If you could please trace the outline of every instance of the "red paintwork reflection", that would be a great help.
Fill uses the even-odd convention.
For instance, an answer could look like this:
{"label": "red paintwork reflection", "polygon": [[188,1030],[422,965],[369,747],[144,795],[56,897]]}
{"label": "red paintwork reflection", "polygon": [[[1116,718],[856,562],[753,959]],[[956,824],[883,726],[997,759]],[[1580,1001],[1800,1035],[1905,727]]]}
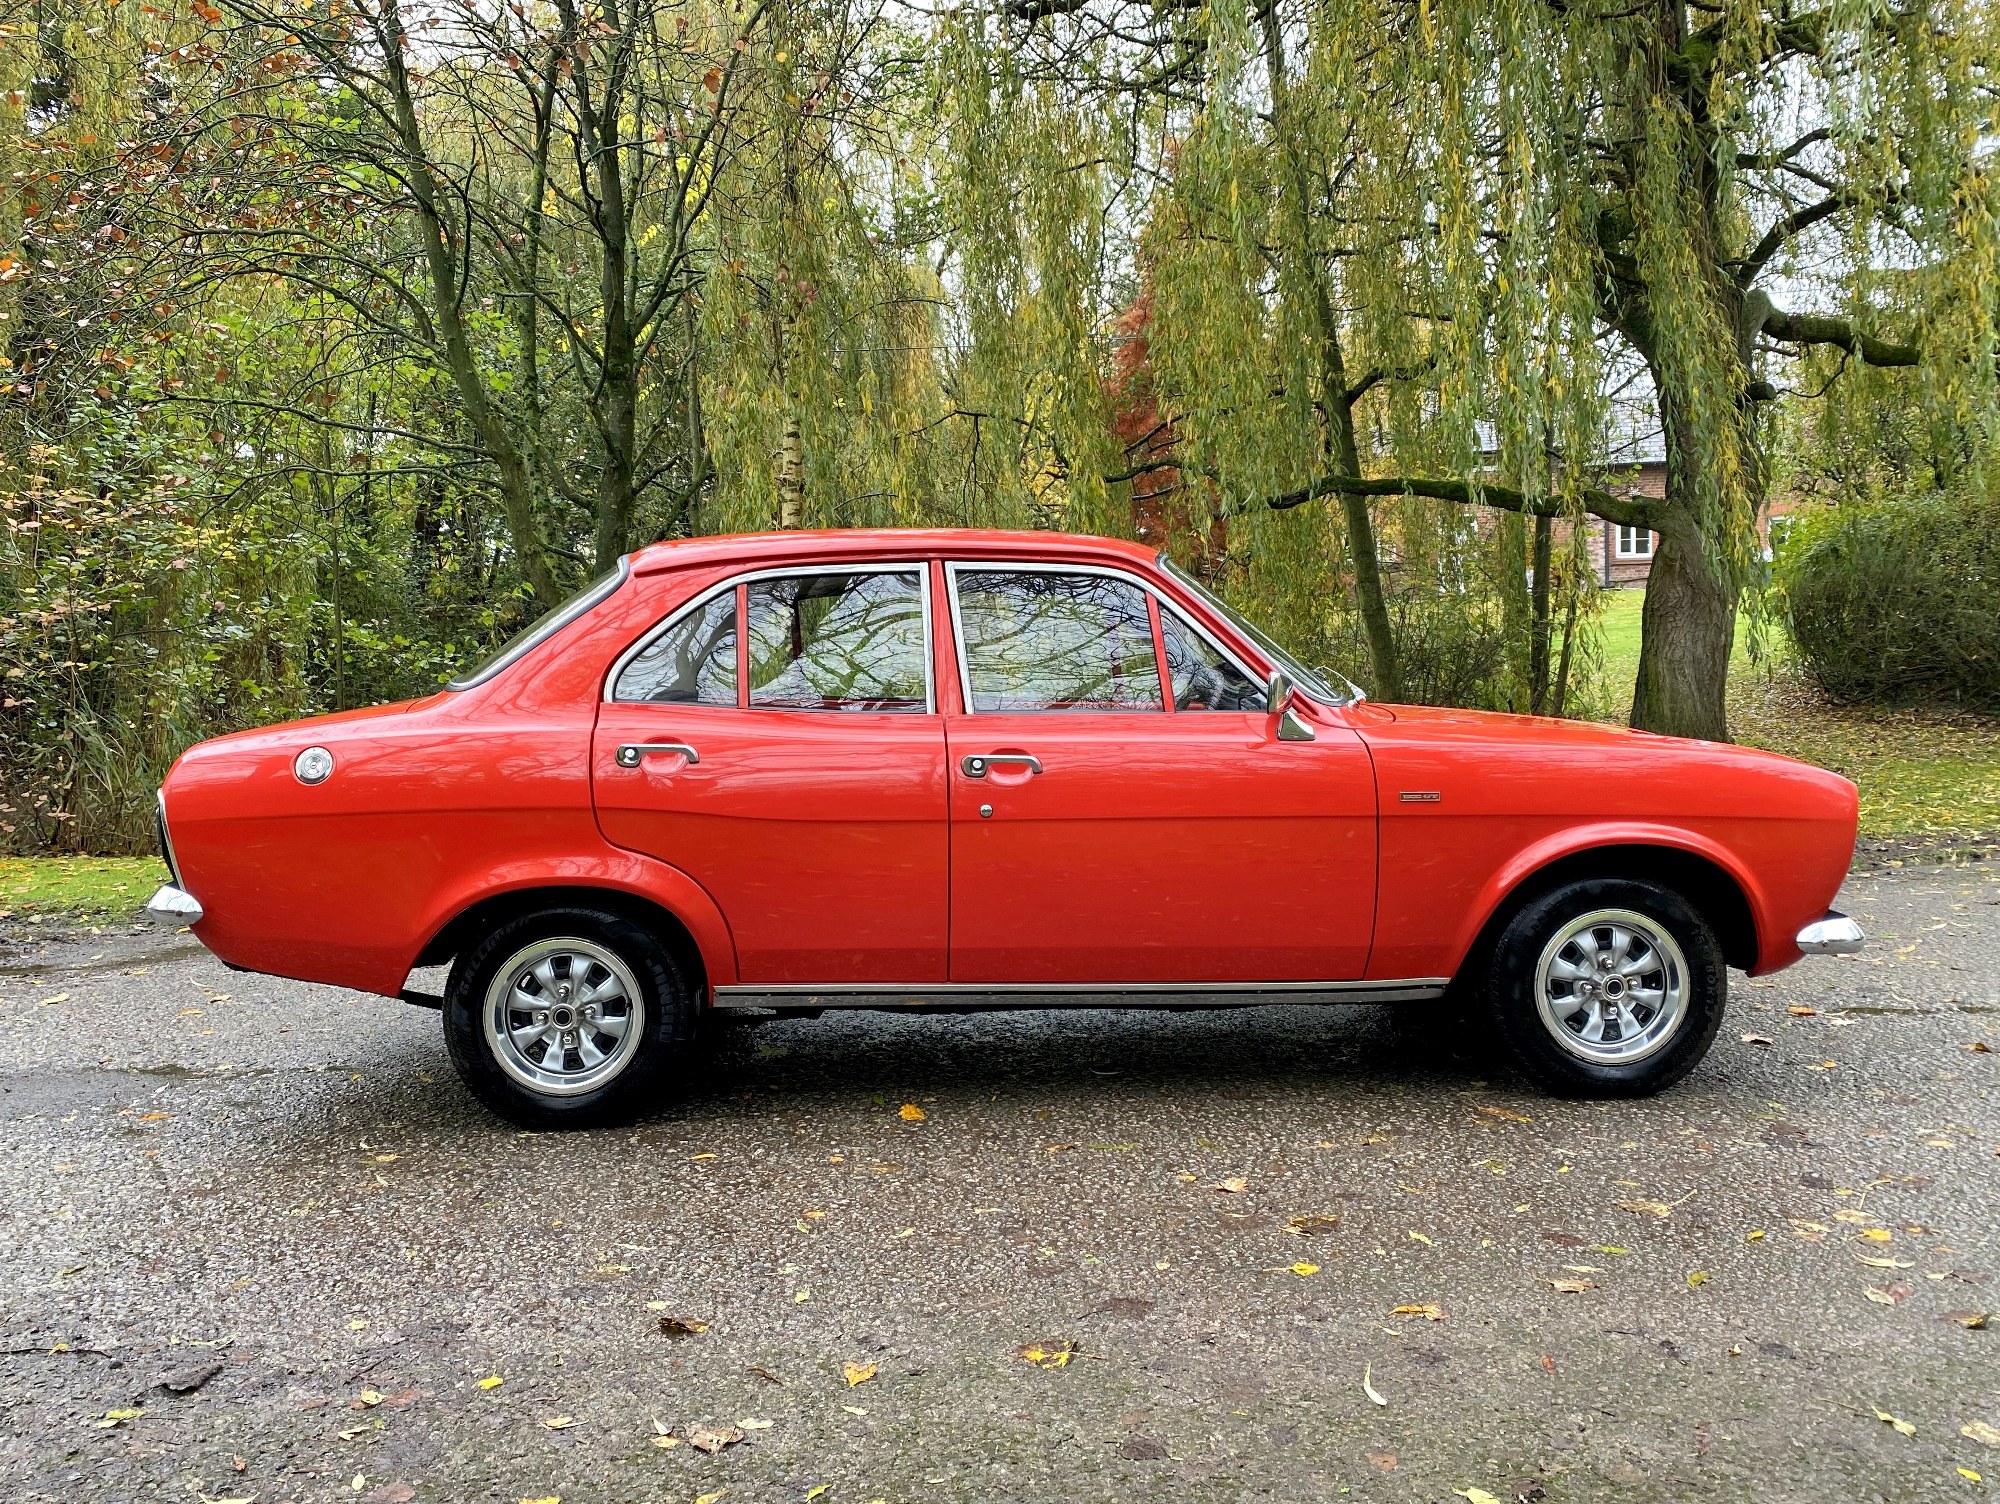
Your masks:
{"label": "red paintwork reflection", "polygon": [[[939,560],[1108,564],[1132,572],[1264,672],[1263,657],[1179,591],[1139,545],[1041,534],[856,532],[694,540],[640,551],[621,590],[489,683],[461,692],[220,738],[191,749],[170,774],[165,797],[184,884],[208,911],[195,933],[231,965],[393,994],[434,935],[480,899],[545,887],[609,889],[654,902],[689,930],[711,983],[1257,981],[1450,976],[1493,908],[1524,878],[1561,855],[1611,843],[1665,846],[1702,854],[1738,884],[1757,922],[1759,971],[1797,959],[1791,937],[1830,903],[1852,854],[1854,786],[1821,770],[1765,754],[1565,722],[1400,707],[1296,705],[1318,740],[1278,742],[1275,717],[1247,712],[964,714]],[[599,703],[610,664],[678,606],[744,571],[837,562],[931,560],[935,714],[879,714]],[[1033,753],[1045,771],[964,776],[964,755]],[[694,744],[700,763],[657,753],[632,770],[615,764],[618,745],[662,740]],[[335,775],[310,789],[292,777],[292,758],[312,744],[334,752]]]}

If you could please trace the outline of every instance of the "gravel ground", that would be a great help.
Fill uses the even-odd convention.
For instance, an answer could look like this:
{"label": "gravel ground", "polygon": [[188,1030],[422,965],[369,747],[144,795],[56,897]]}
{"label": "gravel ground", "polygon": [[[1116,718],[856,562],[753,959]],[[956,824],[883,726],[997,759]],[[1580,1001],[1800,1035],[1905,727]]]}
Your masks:
{"label": "gravel ground", "polygon": [[[384,1000],[228,972],[183,934],[15,930],[0,965],[0,1457],[9,1500],[750,1501],[1425,1499],[1781,1500],[1986,1498],[1999,1480],[2000,1360],[2000,872],[1985,864],[1858,875],[1846,896],[1873,948],[1738,987],[1721,1044],[1682,1088],[1649,1103],[1563,1103],[1533,1096],[1421,1006],[800,1020],[734,1032],[696,1093],[633,1131],[531,1136],[489,1118],[455,1083],[433,1014]],[[665,1336],[663,1316],[707,1328]]]}

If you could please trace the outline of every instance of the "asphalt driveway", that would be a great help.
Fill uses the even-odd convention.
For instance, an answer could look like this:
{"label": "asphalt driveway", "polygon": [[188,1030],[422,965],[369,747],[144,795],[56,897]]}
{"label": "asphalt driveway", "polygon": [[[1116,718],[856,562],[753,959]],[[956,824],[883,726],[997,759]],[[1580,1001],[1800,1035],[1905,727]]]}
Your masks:
{"label": "asphalt driveway", "polygon": [[492,1120],[456,1085],[434,1015],[388,1001],[227,972],[183,934],[15,930],[0,965],[0,1456],[10,1500],[755,1501],[1406,1499],[1831,1500],[1984,1499],[2000,1479],[2000,876],[1988,864],[1857,876],[1846,899],[1873,948],[1737,986],[1721,1043],[1684,1087],[1645,1104],[1564,1103],[1535,1097],[1419,1005],[933,1018],[833,1017],[740,1030],[690,1097],[632,1131],[527,1135]]}

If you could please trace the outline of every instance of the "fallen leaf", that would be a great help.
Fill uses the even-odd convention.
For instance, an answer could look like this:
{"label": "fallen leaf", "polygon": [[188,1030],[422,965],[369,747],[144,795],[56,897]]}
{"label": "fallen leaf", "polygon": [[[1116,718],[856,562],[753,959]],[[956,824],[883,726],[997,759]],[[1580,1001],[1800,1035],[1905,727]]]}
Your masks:
{"label": "fallen leaf", "polygon": [[1811,1017],[1817,1015],[1818,1010],[1810,1006],[1798,1004],[1788,1006],[1787,1011],[1791,1016],[1802,1017]]}
{"label": "fallen leaf", "polygon": [[1413,1230],[1407,1230],[1407,1236],[1411,1240],[1425,1246],[1434,1246],[1431,1238],[1420,1232]]}
{"label": "fallen leaf", "polygon": [[1982,1421],[1972,1421],[1960,1427],[1960,1434],[1985,1446],[2000,1448],[2000,1429]]}
{"label": "fallen leaf", "polygon": [[658,1330],[661,1335],[670,1339],[678,1339],[705,1333],[709,1328],[709,1323],[690,1317],[664,1315],[658,1318]]}
{"label": "fallen leaf", "polygon": [[1420,1316],[1432,1322],[1438,1322],[1446,1319],[1446,1313],[1440,1306],[1434,1303],[1400,1305],[1392,1309],[1392,1315],[1403,1315]]}
{"label": "fallen leaf", "polygon": [[898,1115],[904,1122],[917,1122],[924,1121],[927,1117],[927,1113],[915,1103],[905,1103],[899,1109]]}
{"label": "fallen leaf", "polygon": [[1873,1411],[1876,1419],[1893,1427],[1898,1433],[1908,1437],[1914,1437],[1917,1429],[1913,1424],[1879,1409]]}
{"label": "fallen leaf", "polygon": [[658,1434],[653,1437],[653,1443],[657,1449],[669,1450],[677,1447],[682,1444],[680,1438],[670,1434]]}
{"label": "fallen leaf", "polygon": [[1697,1270],[1689,1273],[1686,1277],[1686,1283],[1689,1288],[1698,1288],[1707,1283],[1710,1277],[1706,1271]]}
{"label": "fallen leaf", "polygon": [[1373,1403],[1379,1406],[1387,1406],[1388,1400],[1375,1389],[1372,1384],[1372,1364],[1364,1365],[1364,1375],[1362,1381],[1362,1386],[1365,1396]]}
{"label": "fallen leaf", "polygon": [[1464,1498],[1471,1504],[1500,1504],[1498,1497],[1480,1487],[1470,1487],[1463,1490],[1453,1490],[1454,1495]]}
{"label": "fallen leaf", "polygon": [[1866,1255],[1857,1253],[1855,1257],[1858,1262],[1868,1267],[1888,1269],[1900,1269],[1914,1267],[1913,1261]]}
{"label": "fallen leaf", "polygon": [[489,1390],[499,1387],[503,1382],[502,1376],[495,1374],[483,1378],[478,1381],[477,1387],[482,1390]]}
{"label": "fallen leaf", "polygon": [[745,1432],[768,1430],[773,1428],[775,1424],[773,1420],[766,1418],[747,1418],[739,1420],[738,1425]]}
{"label": "fallen leaf", "polygon": [[559,1415],[542,1419],[541,1424],[546,1428],[552,1430],[558,1430],[570,1428],[576,1424],[575,1418],[567,1415]]}
{"label": "fallen leaf", "polygon": [[1618,1202],[1619,1208],[1638,1214],[1650,1215],[1655,1217],[1664,1218],[1670,1215],[1671,1207],[1665,1203],[1649,1200],[1627,1200]]}
{"label": "fallen leaf", "polygon": [[1594,1281],[1587,1279],[1565,1279],[1544,1277],[1556,1293],[1578,1294],[1598,1287]]}
{"label": "fallen leaf", "polygon": [[1977,1482],[1983,1481],[1983,1477],[1978,1471],[1961,1466],[1957,1466],[1956,1473],[1970,1481]]}
{"label": "fallen leaf", "polygon": [[1992,1053],[1991,1047],[1983,1041],[1974,1041],[1962,1046],[1966,1051],[1977,1053]]}
{"label": "fallen leaf", "polygon": [[873,1363],[859,1363],[849,1362],[844,1364],[842,1371],[847,1385],[850,1389],[871,1380],[877,1375],[877,1365]]}
{"label": "fallen leaf", "polygon": [[1532,1123],[1533,1119],[1528,1116],[1504,1107],[1493,1105],[1480,1105],[1477,1110],[1482,1114],[1507,1121],[1525,1124]]}
{"label": "fallen leaf", "polygon": [[1867,1299],[1878,1304],[1894,1306],[1907,1297],[1912,1291],[1912,1287],[1905,1282],[1897,1282],[1886,1286],[1880,1285],[1870,1285],[1866,1287],[1864,1293]]}
{"label": "fallen leaf", "polygon": [[534,1498],[522,1498],[518,1504],[561,1504],[561,1498],[558,1494]]}
{"label": "fallen leaf", "polygon": [[700,1425],[690,1429],[685,1438],[688,1444],[709,1455],[714,1455],[727,1447],[743,1440],[743,1433],[735,1427],[714,1427]]}
{"label": "fallen leaf", "polygon": [[1315,1235],[1335,1231],[1339,1226],[1339,1217],[1328,1214],[1299,1215],[1288,1219],[1287,1228],[1289,1232],[1300,1235]]}
{"label": "fallen leaf", "polygon": [[1211,1184],[1208,1189],[1231,1194],[1239,1194],[1247,1191],[1247,1178],[1238,1176],[1227,1178]]}
{"label": "fallen leaf", "polygon": [[1941,1319],[1961,1326],[1969,1330],[1980,1330],[1987,1329],[1989,1322],[1988,1312],[1964,1310],[1945,1313]]}
{"label": "fallen leaf", "polygon": [[1036,1366],[1046,1368],[1065,1368],[1079,1350],[1075,1343],[1069,1340],[1053,1341],[1026,1345],[1017,1350],[1017,1356]]}
{"label": "fallen leaf", "polygon": [[1319,1273],[1321,1265],[1302,1260],[1293,1263],[1289,1266],[1289,1271],[1300,1277],[1308,1277]]}
{"label": "fallen leaf", "polygon": [[109,1410],[95,1423],[97,1428],[106,1429],[127,1423],[143,1415],[144,1411],[143,1405]]}
{"label": "fallen leaf", "polygon": [[693,1504],[716,1504],[729,1491],[725,1488],[720,1490],[704,1493],[696,1496]]}
{"label": "fallen leaf", "polygon": [[1366,1455],[1369,1462],[1380,1470],[1386,1473],[1394,1470],[1398,1464],[1397,1454],[1391,1453],[1385,1453],[1371,1452]]}
{"label": "fallen leaf", "polygon": [[355,1409],[368,1408],[373,1408],[381,1404],[384,1397],[381,1392],[372,1388],[364,1388],[350,1404],[349,1408]]}
{"label": "fallen leaf", "polygon": [[1745,1032],[1740,1036],[1742,1043],[1763,1046],[1773,1046],[1776,1042],[1771,1037],[1751,1032]]}

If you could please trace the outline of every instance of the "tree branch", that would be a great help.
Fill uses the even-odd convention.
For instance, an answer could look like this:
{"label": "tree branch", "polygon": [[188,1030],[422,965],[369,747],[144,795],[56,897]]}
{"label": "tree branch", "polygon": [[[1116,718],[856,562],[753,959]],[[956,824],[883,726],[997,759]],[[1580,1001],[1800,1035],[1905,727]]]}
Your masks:
{"label": "tree branch", "polygon": [[[1467,504],[1481,504],[1528,515],[1559,517],[1567,514],[1563,501],[1555,496],[1529,496],[1517,489],[1491,484],[1474,485],[1462,480],[1396,476],[1375,478],[1327,476],[1314,479],[1304,487],[1271,498],[1264,504],[1273,510],[1286,510],[1331,494],[1374,496],[1412,495]],[[1614,523],[1651,527],[1653,498],[1641,496],[1621,496],[1596,488],[1585,488],[1581,495],[1585,511]]]}
{"label": "tree branch", "polygon": [[1819,315],[1789,313],[1774,308],[1759,326],[1761,332],[1781,342],[1800,345],[1823,344],[1835,346],[1859,358],[1870,367],[1916,366],[1921,360],[1921,350],[1914,345],[1885,342],[1856,329],[1850,320]]}

